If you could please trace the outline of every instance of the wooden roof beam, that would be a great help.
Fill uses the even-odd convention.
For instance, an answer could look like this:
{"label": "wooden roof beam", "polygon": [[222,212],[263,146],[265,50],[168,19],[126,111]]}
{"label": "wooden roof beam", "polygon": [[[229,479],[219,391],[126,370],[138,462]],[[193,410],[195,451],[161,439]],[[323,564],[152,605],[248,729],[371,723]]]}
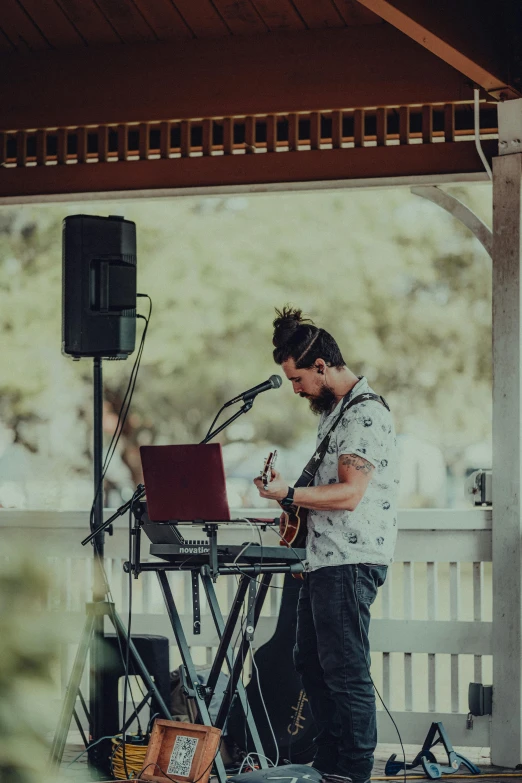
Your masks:
{"label": "wooden roof beam", "polygon": [[[430,144],[407,144],[390,147],[384,146],[274,153],[191,157],[123,162],[7,168],[0,169],[0,203],[17,203],[29,199],[72,197],[90,193],[112,193],[142,195],[173,195],[196,188],[233,188],[260,191],[285,188],[281,183],[316,183],[325,188],[325,184],[379,178],[414,177],[429,178],[437,175],[486,176],[473,140]],[[496,140],[485,140],[483,147],[489,159],[497,152]]]}
{"label": "wooden roof beam", "polygon": [[[413,0],[357,0],[360,4],[377,14],[387,22],[469,78],[473,82],[497,99],[520,98],[520,78],[514,79],[510,71],[508,38],[510,29],[509,14],[510,1],[493,3],[487,0],[440,0],[436,3]],[[497,47],[500,40],[503,47]]]}

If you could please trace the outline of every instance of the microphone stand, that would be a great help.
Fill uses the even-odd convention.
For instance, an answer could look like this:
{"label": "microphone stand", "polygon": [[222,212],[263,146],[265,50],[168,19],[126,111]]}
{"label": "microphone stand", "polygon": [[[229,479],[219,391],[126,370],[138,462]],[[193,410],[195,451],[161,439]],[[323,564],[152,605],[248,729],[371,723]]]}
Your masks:
{"label": "microphone stand", "polygon": [[[139,484],[131,499],[121,506],[117,510],[111,517],[102,523],[89,534],[86,538],[81,541],[82,546],[84,546],[106,529],[119,517],[124,515],[131,507],[145,496],[146,492],[145,488],[143,484]],[[238,411],[221,425],[209,433],[199,444],[202,445],[207,443],[243,414],[247,413],[252,407],[255,398],[251,398],[244,403]]]}

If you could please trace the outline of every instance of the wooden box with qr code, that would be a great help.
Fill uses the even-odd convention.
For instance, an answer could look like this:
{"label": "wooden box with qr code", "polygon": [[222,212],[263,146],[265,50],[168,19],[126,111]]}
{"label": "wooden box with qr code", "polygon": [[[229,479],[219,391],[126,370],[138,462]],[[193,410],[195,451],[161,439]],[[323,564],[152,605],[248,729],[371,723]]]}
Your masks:
{"label": "wooden box with qr code", "polygon": [[219,749],[221,731],[217,728],[187,723],[157,719],[154,724],[140,779],[160,783],[166,783],[173,780],[182,783],[208,783],[214,761]]}

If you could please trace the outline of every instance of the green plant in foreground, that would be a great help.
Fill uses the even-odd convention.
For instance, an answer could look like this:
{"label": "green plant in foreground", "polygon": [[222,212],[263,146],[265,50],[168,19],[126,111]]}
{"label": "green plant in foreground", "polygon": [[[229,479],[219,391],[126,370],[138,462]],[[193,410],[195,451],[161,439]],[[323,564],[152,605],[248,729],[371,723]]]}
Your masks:
{"label": "green plant in foreground", "polygon": [[48,584],[48,578],[43,568],[33,559],[14,550],[6,552],[5,547],[0,572],[0,781],[6,783],[42,783],[49,758],[48,738],[54,729],[56,717],[54,707],[60,700],[53,683],[52,670],[57,658],[61,635],[51,615],[44,610]]}

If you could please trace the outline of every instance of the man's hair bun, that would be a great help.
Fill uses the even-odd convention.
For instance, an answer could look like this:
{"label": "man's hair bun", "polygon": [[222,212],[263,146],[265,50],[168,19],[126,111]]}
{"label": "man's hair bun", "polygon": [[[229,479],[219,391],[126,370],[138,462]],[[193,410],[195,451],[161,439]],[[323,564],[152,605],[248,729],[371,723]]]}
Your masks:
{"label": "man's hair bun", "polygon": [[297,330],[303,325],[307,324],[312,325],[313,323],[310,318],[303,317],[302,310],[288,306],[284,306],[281,310],[276,309],[276,317],[273,323],[274,329],[273,344],[276,348],[280,348],[292,340],[296,335]]}
{"label": "man's hair bun", "polygon": [[333,337],[323,329],[316,326],[310,318],[303,316],[302,310],[285,305],[281,310],[276,309],[276,317],[273,323],[274,328],[273,341],[274,348],[273,353],[274,361],[280,365],[290,358],[294,359],[296,368],[310,368],[317,359],[321,358],[330,366],[339,368],[345,366],[344,360],[337,344]]}

